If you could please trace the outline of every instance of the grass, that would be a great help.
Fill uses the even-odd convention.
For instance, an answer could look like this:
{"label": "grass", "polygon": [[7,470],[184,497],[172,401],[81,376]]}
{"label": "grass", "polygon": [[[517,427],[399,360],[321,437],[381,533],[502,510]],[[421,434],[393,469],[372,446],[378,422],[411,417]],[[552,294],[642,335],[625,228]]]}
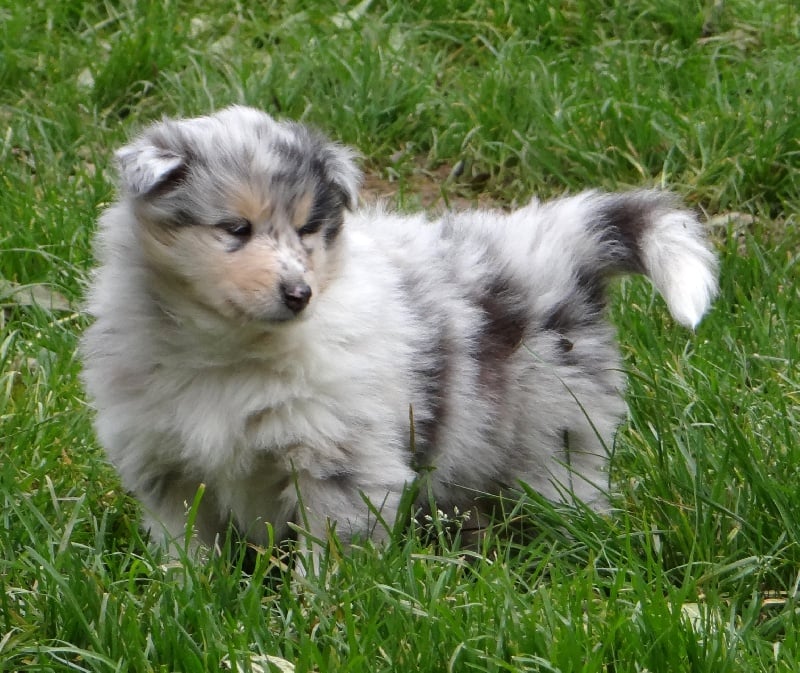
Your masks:
{"label": "grass", "polygon": [[[300,671],[794,671],[800,656],[800,488],[800,297],[798,211],[800,204],[800,12],[789,0],[578,0],[520,3],[444,0],[425,3],[179,2],[0,2],[0,500],[0,671],[277,671],[291,663]],[[738,213],[713,227],[722,260],[722,293],[715,309],[694,335],[672,325],[660,300],[637,278],[619,284],[612,309],[630,374],[630,418],[618,435],[613,463],[618,512],[603,518],[575,507],[554,507],[531,494],[512,506],[508,520],[534,522],[540,533],[533,541],[490,535],[479,554],[465,551],[434,522],[433,533],[397,531],[384,554],[367,547],[343,555],[335,545],[318,573],[291,580],[266,553],[250,568],[236,548],[210,560],[173,564],[140,539],[137,506],[122,492],[93,437],[73,351],[86,320],[77,309],[91,260],[90,241],[97,213],[114,197],[111,153],[130,133],[163,114],[198,114],[234,101],[310,122],[360,149],[371,184],[406,208],[478,201],[508,205],[585,186],[668,185],[710,216]]]}

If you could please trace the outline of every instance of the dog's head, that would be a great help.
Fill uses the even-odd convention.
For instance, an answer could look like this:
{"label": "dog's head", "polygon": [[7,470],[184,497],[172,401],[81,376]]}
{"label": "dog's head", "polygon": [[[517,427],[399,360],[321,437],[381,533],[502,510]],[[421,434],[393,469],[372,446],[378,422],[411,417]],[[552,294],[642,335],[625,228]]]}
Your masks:
{"label": "dog's head", "polygon": [[243,107],[231,107],[210,116],[183,120],[169,120],[153,125],[134,141],[117,152],[123,203],[133,208],[137,236],[147,264],[162,282],[188,299],[229,319],[249,321],[282,322],[302,314],[335,272],[336,250],[345,210],[355,206],[360,177],[351,152],[302,125],[277,121],[261,111]]}

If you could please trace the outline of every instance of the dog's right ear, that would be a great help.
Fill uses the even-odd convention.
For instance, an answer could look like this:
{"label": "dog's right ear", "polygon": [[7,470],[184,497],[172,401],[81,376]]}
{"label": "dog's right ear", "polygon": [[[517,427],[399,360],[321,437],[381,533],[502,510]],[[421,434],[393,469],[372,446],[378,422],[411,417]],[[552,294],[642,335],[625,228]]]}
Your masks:
{"label": "dog's right ear", "polygon": [[185,176],[187,168],[185,159],[172,151],[155,145],[148,138],[143,137],[115,152],[122,189],[135,197],[153,195],[167,191],[174,186]]}

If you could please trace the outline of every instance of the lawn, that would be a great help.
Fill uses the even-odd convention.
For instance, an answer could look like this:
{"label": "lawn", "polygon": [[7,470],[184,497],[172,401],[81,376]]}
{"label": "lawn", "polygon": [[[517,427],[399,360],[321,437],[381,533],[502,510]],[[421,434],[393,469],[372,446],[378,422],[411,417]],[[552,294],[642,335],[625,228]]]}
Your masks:
{"label": "lawn", "polygon": [[[0,585],[0,671],[365,671],[665,671],[796,671],[800,657],[800,214],[800,10],[792,0],[485,0],[268,2],[107,0],[101,3],[0,0]],[[618,432],[612,464],[615,512],[601,517],[576,506],[553,506],[532,494],[513,504],[479,551],[461,549],[458,530],[436,521],[394,531],[389,548],[342,551],[333,543],[318,572],[294,578],[267,549],[246,556],[233,542],[208,561],[173,562],[141,538],[136,504],[123,490],[93,436],[74,349],[88,319],[80,311],[97,214],[114,198],[113,149],[143,125],[164,115],[197,115],[233,102],[259,106],[277,116],[301,119],[358,148],[366,174],[365,199],[383,197],[404,210],[490,204],[501,208],[586,187],[665,186],[706,215],[721,258],[721,293],[713,311],[693,334],[674,324],[646,281],[628,278],[615,286],[612,309],[630,379],[630,417]],[[520,527],[537,529],[534,536],[510,535]]]}

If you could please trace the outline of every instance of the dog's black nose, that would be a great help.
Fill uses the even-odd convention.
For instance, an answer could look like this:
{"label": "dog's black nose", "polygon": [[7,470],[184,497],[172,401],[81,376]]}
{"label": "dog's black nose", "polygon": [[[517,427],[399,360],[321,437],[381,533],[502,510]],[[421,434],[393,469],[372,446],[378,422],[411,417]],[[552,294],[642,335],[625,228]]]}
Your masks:
{"label": "dog's black nose", "polygon": [[301,282],[299,283],[282,283],[281,288],[284,303],[292,312],[296,314],[303,310],[309,302],[312,293],[311,288],[305,283]]}

